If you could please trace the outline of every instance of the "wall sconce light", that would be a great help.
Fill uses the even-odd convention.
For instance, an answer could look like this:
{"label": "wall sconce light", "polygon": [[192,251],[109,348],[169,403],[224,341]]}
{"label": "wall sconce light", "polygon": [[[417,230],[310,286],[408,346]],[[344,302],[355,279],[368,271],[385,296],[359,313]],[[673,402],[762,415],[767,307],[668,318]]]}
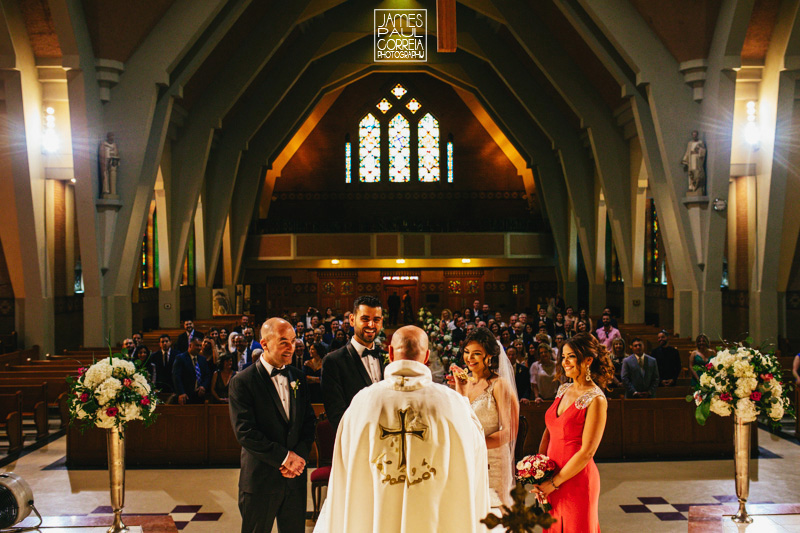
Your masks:
{"label": "wall sconce light", "polygon": [[461,261],[462,264],[467,264],[471,263],[471,259],[467,258],[462,258]]}
{"label": "wall sconce light", "polygon": [[402,259],[396,259],[396,264],[405,264],[406,260],[401,258]]}
{"label": "wall sconce light", "polygon": [[45,111],[45,128],[43,133],[42,146],[45,152],[50,153],[54,153],[58,151],[59,145],[59,140],[55,128],[55,112],[53,107],[47,107]]}
{"label": "wall sconce light", "polygon": [[336,259],[331,259],[331,264],[336,265],[340,264],[340,260]]}

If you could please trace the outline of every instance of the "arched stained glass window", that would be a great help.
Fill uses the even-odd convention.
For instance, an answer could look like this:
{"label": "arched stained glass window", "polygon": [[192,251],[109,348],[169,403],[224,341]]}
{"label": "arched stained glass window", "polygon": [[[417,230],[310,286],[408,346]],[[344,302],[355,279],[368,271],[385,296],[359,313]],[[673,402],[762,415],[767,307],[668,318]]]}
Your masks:
{"label": "arched stained glass window", "polygon": [[380,124],[374,115],[369,113],[359,122],[359,177],[361,182],[372,183],[380,181]]}
{"label": "arched stained glass window", "polygon": [[419,181],[424,182],[438,182],[440,178],[440,171],[439,126],[438,120],[429,113],[420,119],[418,126],[418,143]]}
{"label": "arched stained glass window", "polygon": [[410,179],[410,129],[408,120],[398,113],[389,124],[389,178],[391,182],[408,182]]}

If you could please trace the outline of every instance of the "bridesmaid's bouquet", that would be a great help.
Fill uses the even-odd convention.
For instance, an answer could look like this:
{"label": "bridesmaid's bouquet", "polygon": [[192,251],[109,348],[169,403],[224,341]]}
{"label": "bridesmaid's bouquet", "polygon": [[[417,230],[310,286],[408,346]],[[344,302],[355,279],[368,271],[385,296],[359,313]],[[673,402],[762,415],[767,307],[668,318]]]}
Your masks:
{"label": "bridesmaid's bouquet", "polygon": [[[540,484],[553,478],[556,474],[558,470],[557,464],[547,456],[542,454],[524,456],[516,465],[516,480],[524,484]],[[544,496],[540,498],[536,496],[545,512],[550,511],[552,507]]]}

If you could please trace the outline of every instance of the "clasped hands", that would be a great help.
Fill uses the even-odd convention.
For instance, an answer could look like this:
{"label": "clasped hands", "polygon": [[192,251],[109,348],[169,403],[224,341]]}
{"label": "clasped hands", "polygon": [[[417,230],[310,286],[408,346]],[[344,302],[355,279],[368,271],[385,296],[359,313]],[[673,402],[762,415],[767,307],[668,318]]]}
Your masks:
{"label": "clasped hands", "polygon": [[551,479],[540,484],[534,485],[530,492],[540,497],[548,497],[553,491],[557,490],[555,485]]}
{"label": "clasped hands", "polygon": [[280,468],[280,473],[287,478],[293,478],[301,475],[305,468],[306,462],[302,457],[291,451],[290,451],[286,459]]}

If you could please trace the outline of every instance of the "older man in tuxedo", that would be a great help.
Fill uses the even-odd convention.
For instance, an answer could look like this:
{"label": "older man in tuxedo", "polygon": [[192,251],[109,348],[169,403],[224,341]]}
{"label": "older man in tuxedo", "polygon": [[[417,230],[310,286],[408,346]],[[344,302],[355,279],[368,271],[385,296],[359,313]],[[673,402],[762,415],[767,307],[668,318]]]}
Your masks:
{"label": "older man in tuxedo", "polygon": [[302,370],[290,366],[295,347],[295,333],[290,323],[278,318],[272,318],[264,323],[261,330],[262,354],[254,363],[233,377],[229,386],[229,409],[235,435],[242,447],[239,483],[239,507],[242,518],[242,533],[270,533],[277,518],[279,533],[301,533],[305,531],[306,493],[307,478],[306,463],[313,440],[316,420]]}
{"label": "older man in tuxedo", "polygon": [[359,296],[354,303],[354,311],[350,316],[350,324],[354,330],[353,338],[343,347],[333,351],[326,356],[323,361],[321,381],[324,405],[326,414],[335,431],[341,418],[354,396],[362,389],[382,380],[384,363],[383,358],[375,343],[375,339],[382,328],[383,318],[381,303],[377,298],[370,296]]}

